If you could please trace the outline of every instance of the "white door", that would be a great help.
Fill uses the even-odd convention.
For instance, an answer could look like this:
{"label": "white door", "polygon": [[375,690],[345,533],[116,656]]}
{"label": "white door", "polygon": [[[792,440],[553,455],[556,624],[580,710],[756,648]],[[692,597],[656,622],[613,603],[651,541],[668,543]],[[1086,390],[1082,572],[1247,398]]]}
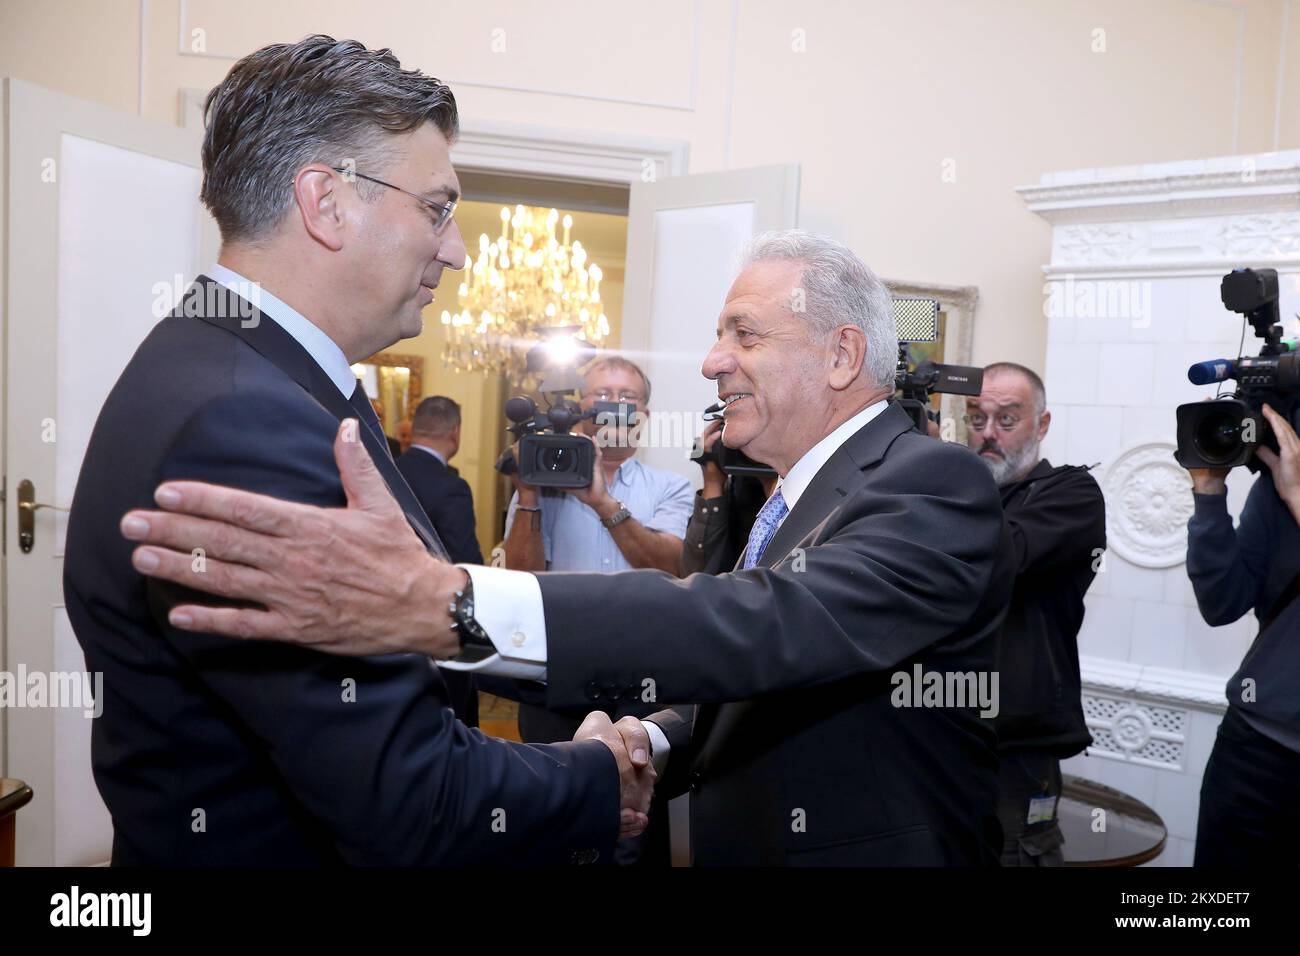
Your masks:
{"label": "white door", "polygon": [[681,473],[700,487],[700,468],[687,458],[699,422],[691,418],[716,401],[716,386],[699,374],[702,361],[714,342],[717,317],[733,277],[737,254],[754,233],[796,226],[799,189],[799,165],[783,165],[667,178],[652,182],[634,182],[630,187],[627,256],[622,335],[623,350],[644,368],[652,384],[651,411],[659,414],[645,434],[651,441],[638,455],[649,465]]}
{"label": "white door", "polygon": [[[0,291],[4,322],[5,609],[2,669],[13,676],[81,674],[86,668],[64,610],[61,579],[66,515],[52,508],[22,509],[20,487],[38,504],[68,505],[95,418],[114,381],[152,325],[218,249],[216,227],[199,203],[201,132],[152,122],[9,78],[4,81],[8,208],[3,243],[8,287]],[[27,781],[35,798],[17,817],[17,858],[20,865],[86,865],[109,859],[111,823],[90,775],[89,745],[92,720],[65,675],[60,696],[44,705],[0,708],[3,726],[0,773]],[[31,515],[30,540],[21,540],[22,511]]]}
{"label": "white door", "polygon": [[[640,364],[651,381],[651,425],[642,433],[649,440],[638,455],[646,464],[683,474],[698,488],[702,482],[700,469],[688,456],[703,410],[716,401],[716,386],[700,374],[701,363],[715,341],[716,321],[734,276],[737,256],[749,238],[762,231],[792,228],[798,223],[799,165],[783,165],[676,177],[650,182],[634,182],[630,187],[627,255],[621,351]],[[688,794],[669,802],[673,865],[689,865]]]}

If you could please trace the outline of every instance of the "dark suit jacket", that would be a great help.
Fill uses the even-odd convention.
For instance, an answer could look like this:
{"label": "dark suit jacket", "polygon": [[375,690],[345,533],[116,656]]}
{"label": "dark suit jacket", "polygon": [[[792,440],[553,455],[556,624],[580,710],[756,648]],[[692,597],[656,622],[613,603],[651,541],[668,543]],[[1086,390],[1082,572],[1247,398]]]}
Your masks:
{"label": "dark suit jacket", "polygon": [[446,548],[453,562],[483,564],[483,559],[477,538],[473,500],[470,486],[464,479],[452,474],[447,465],[427,451],[413,446],[396,460],[396,465],[419,501]]}
{"label": "dark suit jacket", "polygon": [[[278,324],[261,315],[254,327],[242,328],[240,299],[202,276],[173,315],[154,328],[126,368],[101,410],[83,465],[69,520],[65,567],[66,607],[90,670],[104,672],[104,708],[91,733],[95,779],[113,818],[115,864],[222,865],[547,863],[610,855],[618,829],[618,779],[612,754],[599,742],[533,748],[492,739],[455,721],[438,670],[421,655],[336,658],[291,645],[235,640],[171,629],[165,615],[184,595],[137,574],[117,525],[127,509],[152,506],[153,489],[164,478],[197,478],[323,506],[346,505],[331,448],[339,420],[357,413],[317,364]],[[437,538],[374,430],[362,423],[360,437],[413,526],[430,544]]]}
{"label": "dark suit jacket", "polygon": [[[452,473],[447,465],[428,452],[412,446],[407,452],[396,458],[396,466],[412,490],[437,533],[453,562],[483,564],[482,556],[476,535],[474,510],[471,489],[465,480]],[[441,671],[456,716],[469,726],[478,726],[477,683],[472,673]],[[574,732],[570,732],[563,740],[571,740]]]}
{"label": "dark suit jacket", "polygon": [[[919,435],[906,414],[893,404],[847,441],[822,467],[771,541],[758,568],[715,576],[696,574],[681,580],[653,570],[607,575],[539,574],[547,627],[549,704],[561,706],[594,705],[653,685],[661,703],[695,703],[653,716],[673,745],[662,787],[670,793],[691,792],[692,857],[696,864],[995,865],[1001,840],[996,808],[998,767],[993,726],[972,707],[902,708],[892,704],[896,672],[988,672],[994,667],[996,634],[1010,591],[1009,548],[996,486],[986,466],[968,449]],[[591,614],[593,596],[620,613]]]}

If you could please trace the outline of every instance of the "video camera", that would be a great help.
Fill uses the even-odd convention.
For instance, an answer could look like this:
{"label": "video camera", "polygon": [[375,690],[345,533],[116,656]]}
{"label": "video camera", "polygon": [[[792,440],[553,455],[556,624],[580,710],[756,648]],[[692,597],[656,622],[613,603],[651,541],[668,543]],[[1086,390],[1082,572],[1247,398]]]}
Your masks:
{"label": "video camera", "polygon": [[494,466],[503,476],[518,473],[522,482],[539,487],[580,488],[589,486],[592,482],[595,457],[594,448],[588,436],[569,434],[579,422],[590,419],[620,428],[635,426],[637,418],[634,405],[620,402],[595,402],[591,410],[584,412],[576,401],[566,398],[556,399],[546,411],[539,412],[535,400],[526,396],[514,396],[505,403],[505,414],[512,423],[508,430],[519,442],[519,459],[517,463],[510,448],[505,449]]}
{"label": "video camera", "polygon": [[[730,476],[776,477],[777,473],[773,468],[753,460],[738,450],[726,447],[720,437],[709,452],[704,450],[702,438],[697,437],[689,458],[702,466],[711,461]],[[708,422],[722,418],[724,403],[718,402],[704,410],[704,420]]]}
{"label": "video camera", "polygon": [[1188,371],[1189,381],[1198,386],[1233,378],[1238,386],[1232,397],[1184,404],[1177,408],[1177,460],[1185,468],[1229,468],[1244,464],[1253,472],[1260,468],[1252,453],[1260,443],[1277,452],[1277,440],[1261,410],[1265,403],[1288,418],[1300,389],[1300,357],[1295,340],[1282,340],[1278,300],[1278,281],[1276,269],[1235,269],[1221,280],[1221,300],[1228,310],[1241,313],[1264,342],[1258,356],[1242,356],[1235,360],[1215,359],[1194,364]]}
{"label": "video camera", "polygon": [[558,327],[551,330],[553,339],[529,349],[526,368],[528,374],[545,375],[537,390],[549,400],[549,408],[539,412],[535,399],[525,396],[514,396],[505,402],[505,413],[511,424],[507,430],[518,440],[520,461],[516,462],[511,447],[506,447],[493,466],[501,475],[517,474],[522,482],[539,487],[582,488],[591,485],[596,452],[587,436],[569,434],[583,420],[593,419],[602,425],[624,429],[638,425],[634,404],[618,402],[595,402],[591,409],[584,412],[578,402],[568,396],[578,394],[583,383],[576,369],[595,356],[596,352],[573,338],[576,328]]}
{"label": "video camera", "polygon": [[[925,360],[912,365],[909,345],[937,342],[939,302],[934,299],[891,297],[899,338],[899,355],[896,373],[896,393],[894,401],[911,416],[918,431],[927,433],[930,414],[929,397],[935,393],[976,396],[981,393],[983,373],[981,368],[941,364]],[[938,423],[938,416],[936,412],[933,419]]]}

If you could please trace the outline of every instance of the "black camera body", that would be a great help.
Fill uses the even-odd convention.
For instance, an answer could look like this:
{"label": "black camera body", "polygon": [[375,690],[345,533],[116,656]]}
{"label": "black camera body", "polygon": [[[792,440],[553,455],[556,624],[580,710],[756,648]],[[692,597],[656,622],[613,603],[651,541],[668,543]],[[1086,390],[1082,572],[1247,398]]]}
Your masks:
{"label": "black camera body", "polygon": [[1279,314],[1278,274],[1272,269],[1237,269],[1225,276],[1221,284],[1221,299],[1227,310],[1242,313],[1264,343],[1258,356],[1242,356],[1235,360],[1215,359],[1195,364],[1188,371],[1189,380],[1198,386],[1234,378],[1238,386],[1232,397],[1184,404],[1177,408],[1177,449],[1175,456],[1182,467],[1225,469],[1245,464],[1251,472],[1260,469],[1253,453],[1260,444],[1277,451],[1276,437],[1261,411],[1265,403],[1288,418],[1300,392],[1300,358],[1294,342],[1283,340]]}
{"label": "black camera body", "polygon": [[533,398],[517,396],[506,401],[505,414],[512,423],[508,430],[519,440],[519,462],[508,447],[495,463],[496,470],[503,475],[518,474],[522,482],[529,485],[562,489],[587,487],[591,484],[594,472],[595,450],[590,439],[584,434],[571,434],[572,429],[587,418],[623,429],[636,424],[634,406],[628,403],[596,402],[591,410],[585,412],[574,400],[561,398],[544,411],[539,412]]}
{"label": "black camera body", "polygon": [[911,416],[918,431],[924,434],[928,431],[930,395],[937,393],[979,397],[982,389],[983,368],[941,364],[925,360],[913,366],[910,360],[908,341],[900,341],[898,365],[896,373],[896,403]]}
{"label": "black camera body", "polygon": [[[743,476],[761,478],[778,477],[774,468],[751,459],[739,450],[726,447],[720,437],[714,444],[713,448],[706,452],[701,438],[697,437],[689,457],[702,467],[710,462],[716,465],[728,476]],[[723,403],[718,403],[705,409],[703,418],[706,422],[722,418]]]}

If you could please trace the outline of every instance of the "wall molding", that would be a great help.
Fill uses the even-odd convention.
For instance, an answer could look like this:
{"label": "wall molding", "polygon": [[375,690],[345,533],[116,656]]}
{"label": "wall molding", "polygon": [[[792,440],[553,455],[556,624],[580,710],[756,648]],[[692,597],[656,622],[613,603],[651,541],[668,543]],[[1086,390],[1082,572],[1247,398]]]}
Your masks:
{"label": "wall molding", "polygon": [[1300,149],[1275,153],[1237,155],[1200,160],[1098,170],[1086,169],[1044,175],[1040,183],[1015,188],[1030,210],[1053,224],[1179,218],[1191,216],[1223,216],[1293,207],[1300,209]]}
{"label": "wall molding", "polygon": [[649,181],[683,175],[687,172],[689,157],[688,141],[584,130],[553,128],[488,120],[466,121],[452,150],[453,162],[460,167],[544,178],[629,185],[634,182]]}
{"label": "wall molding", "polygon": [[1135,664],[1128,662],[1080,655],[1081,676],[1084,690],[1195,709],[1221,715],[1227,708],[1225,690],[1227,678],[1197,672]]}
{"label": "wall molding", "polygon": [[[464,121],[451,153],[456,167],[536,178],[628,186],[635,182],[686,175],[689,162],[688,141],[590,130],[557,128],[488,120]],[[183,87],[179,92],[179,125],[203,128],[203,103],[208,91],[194,87]]]}

